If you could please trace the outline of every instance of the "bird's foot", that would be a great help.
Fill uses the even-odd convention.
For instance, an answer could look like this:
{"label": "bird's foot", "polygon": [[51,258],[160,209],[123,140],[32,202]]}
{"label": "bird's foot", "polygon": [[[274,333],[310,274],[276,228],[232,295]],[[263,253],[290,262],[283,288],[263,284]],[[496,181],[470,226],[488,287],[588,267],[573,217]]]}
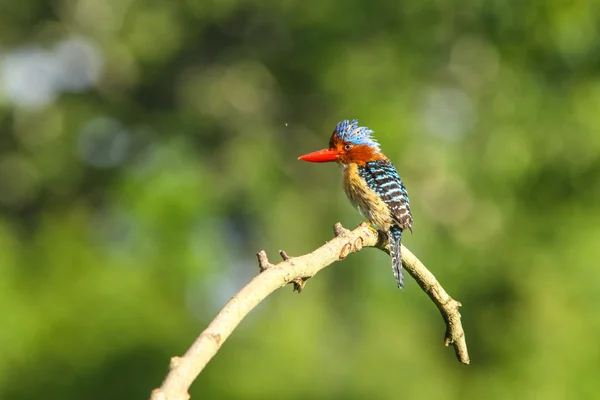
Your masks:
{"label": "bird's foot", "polygon": [[363,221],[360,225],[362,227],[366,227],[376,233],[378,233],[378,231],[369,221],[368,223]]}

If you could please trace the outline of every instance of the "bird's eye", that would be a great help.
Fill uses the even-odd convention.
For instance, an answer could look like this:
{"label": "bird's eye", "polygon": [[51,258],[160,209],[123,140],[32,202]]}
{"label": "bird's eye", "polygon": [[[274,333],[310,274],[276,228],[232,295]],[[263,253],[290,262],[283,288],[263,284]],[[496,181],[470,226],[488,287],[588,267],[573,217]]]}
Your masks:
{"label": "bird's eye", "polygon": [[346,144],[344,147],[345,150],[347,151],[351,150],[353,146],[350,144]]}

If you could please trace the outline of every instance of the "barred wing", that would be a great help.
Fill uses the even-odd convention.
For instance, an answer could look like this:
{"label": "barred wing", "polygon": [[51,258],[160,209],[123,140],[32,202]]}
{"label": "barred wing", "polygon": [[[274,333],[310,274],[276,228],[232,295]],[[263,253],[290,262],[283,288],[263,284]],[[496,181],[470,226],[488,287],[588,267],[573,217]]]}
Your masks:
{"label": "barred wing", "polygon": [[366,163],[365,167],[361,169],[361,175],[371,189],[373,189],[389,208],[395,223],[402,229],[408,229],[412,231],[412,216],[410,210],[409,200],[407,191],[394,165],[388,160],[379,160]]}

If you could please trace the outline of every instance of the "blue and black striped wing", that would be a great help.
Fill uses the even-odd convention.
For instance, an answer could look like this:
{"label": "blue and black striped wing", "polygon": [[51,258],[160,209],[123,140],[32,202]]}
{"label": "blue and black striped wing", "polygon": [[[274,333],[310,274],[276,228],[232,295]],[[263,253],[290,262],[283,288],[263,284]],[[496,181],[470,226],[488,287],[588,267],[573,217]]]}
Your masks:
{"label": "blue and black striped wing", "polygon": [[388,160],[379,160],[377,161],[367,162],[365,166],[359,169],[361,176],[367,183],[370,188],[373,189],[389,208],[394,222],[403,230],[408,229],[412,231],[412,218],[407,190],[406,189],[394,165]]}

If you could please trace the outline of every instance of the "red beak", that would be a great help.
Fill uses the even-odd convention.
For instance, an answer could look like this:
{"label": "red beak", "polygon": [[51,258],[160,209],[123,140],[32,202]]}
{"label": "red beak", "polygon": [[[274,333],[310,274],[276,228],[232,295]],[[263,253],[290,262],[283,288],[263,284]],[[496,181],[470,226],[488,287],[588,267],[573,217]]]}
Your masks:
{"label": "red beak", "polygon": [[327,149],[321,150],[306,154],[299,157],[298,159],[303,161],[319,163],[336,161],[338,154],[337,150]]}

